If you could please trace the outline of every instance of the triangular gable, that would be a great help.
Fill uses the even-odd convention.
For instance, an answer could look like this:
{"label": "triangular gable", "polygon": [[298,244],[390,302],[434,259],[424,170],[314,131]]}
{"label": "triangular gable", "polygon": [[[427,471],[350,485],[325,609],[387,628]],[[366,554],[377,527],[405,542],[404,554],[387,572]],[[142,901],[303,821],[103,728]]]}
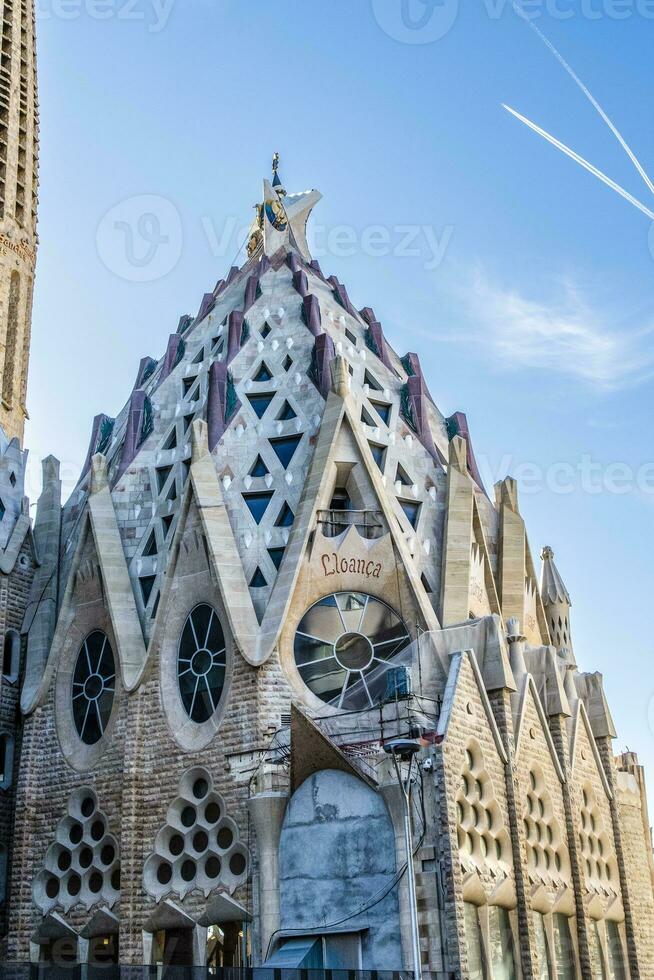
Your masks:
{"label": "triangular gable", "polygon": [[264,661],[258,659],[257,646],[259,627],[247,582],[212,457],[209,452],[207,426],[203,421],[197,419],[192,428],[193,455],[190,470],[164,581],[161,597],[149,647],[149,657],[158,644],[161,631],[165,628],[167,601],[174,579],[174,574],[179,556],[179,549],[192,501],[196,504],[205,538],[211,572],[219,591],[231,633],[244,659],[253,666],[257,666]]}
{"label": "triangular gable", "polygon": [[544,737],[547,744],[558,776],[562,784],[565,780],[565,776],[553,742],[552,736],[538,692],[532,675],[527,674],[524,679],[515,731],[515,760],[519,758],[522,745],[522,738],[525,727],[526,710],[530,693],[533,700],[539,719]]}
{"label": "triangular gable", "polygon": [[581,698],[577,703],[575,714],[573,720],[572,733],[570,743],[570,760],[571,772],[574,773],[577,761],[577,755],[583,737],[580,732],[585,731],[606,796],[610,800],[613,796],[597,747],[585,706]]}
{"label": "triangular gable", "polygon": [[366,475],[403,566],[410,587],[425,624],[427,630],[438,629],[439,625],[434,611],[426,595],[407,545],[399,530],[392,502],[387,499],[381,474],[375,462],[366,439],[359,434],[356,407],[341,385],[338,395],[335,391],[329,393],[317,442],[289,541],[262,623],[258,661],[262,663],[269,657],[276,645],[294,593],[310,534],[315,525],[315,515],[333,475],[328,466],[344,425],[348,428],[346,435],[353,445]]}
{"label": "triangular gable", "polygon": [[449,673],[444,693],[437,731],[437,735],[440,742],[446,740],[456,698],[461,670],[466,659],[470,663],[479,693],[483,709],[486,716],[499,757],[504,764],[508,764],[508,759],[484,685],[483,680],[475,654],[473,650],[459,651],[452,655]]}
{"label": "triangular gable", "polygon": [[123,687],[129,692],[137,687],[146,663],[146,649],[107,477],[107,459],[98,453],[92,458],[90,491],[75,552],[71,566],[45,672],[31,708],[35,708],[47,691],[75,616],[74,600],[78,576],[88,538],[92,538],[102,579],[106,606],[112,626]]}

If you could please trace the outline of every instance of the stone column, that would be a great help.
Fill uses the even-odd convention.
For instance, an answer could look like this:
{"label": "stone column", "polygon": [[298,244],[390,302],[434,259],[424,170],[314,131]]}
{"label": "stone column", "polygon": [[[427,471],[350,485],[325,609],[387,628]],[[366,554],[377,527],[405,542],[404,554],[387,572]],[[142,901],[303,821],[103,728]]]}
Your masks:
{"label": "stone column", "polygon": [[270,939],[280,926],[279,861],[279,847],[282,825],[289,797],[288,791],[276,770],[271,767],[263,770],[257,781],[257,793],[249,799],[249,809],[256,835],[258,867],[259,904],[260,912],[259,931],[261,946],[261,963],[266,960]]}
{"label": "stone column", "polygon": [[[605,736],[596,738],[596,743],[611,792],[610,805],[612,823],[625,919],[625,925],[629,966],[632,980],[637,980],[646,976],[639,963],[637,938],[634,923],[631,888],[626,866],[622,830],[618,806],[618,788],[611,739]],[[641,896],[640,909],[641,915],[646,909],[651,913],[651,897],[649,902],[644,901],[645,896]]]}
{"label": "stone column", "polygon": [[579,957],[582,976],[585,980],[592,980],[592,971],[590,955],[585,898],[586,893],[574,813],[579,813],[580,807],[571,777],[569,750],[569,739],[565,715],[555,715],[550,717],[550,728],[555,748],[561,764],[565,777],[562,789],[566,823],[566,834],[571,866],[574,893]]}
{"label": "stone column", "polygon": [[[515,760],[515,747],[510,692],[504,688],[489,693],[489,698],[506,753],[508,761],[505,772],[505,778],[517,902],[517,913],[519,937],[519,952],[524,980],[536,980],[535,961],[536,940],[534,931],[533,918],[530,914],[526,883],[527,882],[526,855],[521,844],[521,807],[518,802],[517,779]],[[520,638],[516,635],[511,635],[512,666],[516,659]]]}
{"label": "stone column", "polygon": [[[396,860],[396,865],[398,872],[407,861],[404,830],[404,823],[405,803],[392,762],[388,760],[381,766],[378,772],[380,780],[379,791],[385,801],[393,826],[395,840]],[[404,969],[413,970],[413,960],[408,882],[406,872],[400,880],[398,887],[398,895],[401,941]]]}

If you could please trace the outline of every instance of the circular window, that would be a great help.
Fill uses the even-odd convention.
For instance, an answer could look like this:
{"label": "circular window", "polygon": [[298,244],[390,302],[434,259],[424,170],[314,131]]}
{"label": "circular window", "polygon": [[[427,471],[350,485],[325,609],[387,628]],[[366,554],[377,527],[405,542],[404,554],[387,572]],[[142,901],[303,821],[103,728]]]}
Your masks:
{"label": "circular window", "polygon": [[114,698],[116,673],[114,656],[108,637],[102,631],[94,631],[84,641],[78,655],[73,675],[72,690],[73,718],[78,735],[85,744],[94,745],[99,741],[105,730],[110,717]]}
{"label": "circular window", "polygon": [[303,680],[314,694],[323,701],[336,707],[354,710],[373,706],[381,700],[386,690],[386,673],[396,663],[398,655],[411,643],[407,627],[393,610],[380,600],[366,594],[345,592],[325,597],[310,607],[298,625],[294,646],[295,663]]}
{"label": "circular window", "polygon": [[211,717],[218,706],[224,686],[226,667],[226,649],[223,631],[217,615],[210,605],[201,604],[197,606],[188,616],[179,641],[177,668],[179,688],[185,711],[194,722],[203,723]]}

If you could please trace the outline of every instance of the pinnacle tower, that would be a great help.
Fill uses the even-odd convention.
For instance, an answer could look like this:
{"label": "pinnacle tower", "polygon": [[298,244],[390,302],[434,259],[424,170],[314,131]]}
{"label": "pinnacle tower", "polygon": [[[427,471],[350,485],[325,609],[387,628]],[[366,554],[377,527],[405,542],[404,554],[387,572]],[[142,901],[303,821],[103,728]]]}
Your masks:
{"label": "pinnacle tower", "polygon": [[31,315],[36,247],[38,144],[38,115],[34,7],[33,0],[2,0],[2,53],[0,65],[0,403],[0,425],[7,439],[17,438],[22,442],[26,409],[26,393],[31,327]]}

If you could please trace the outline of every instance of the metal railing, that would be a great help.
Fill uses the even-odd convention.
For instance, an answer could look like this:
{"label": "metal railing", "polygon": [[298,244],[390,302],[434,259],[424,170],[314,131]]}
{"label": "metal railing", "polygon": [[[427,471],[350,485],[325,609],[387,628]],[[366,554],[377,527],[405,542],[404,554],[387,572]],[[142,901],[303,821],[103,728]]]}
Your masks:
{"label": "metal railing", "polygon": [[341,534],[353,525],[363,538],[372,539],[382,536],[384,526],[381,519],[381,512],[376,510],[340,510],[330,509],[318,511],[317,520],[322,527],[323,534],[327,537],[335,537]]}

